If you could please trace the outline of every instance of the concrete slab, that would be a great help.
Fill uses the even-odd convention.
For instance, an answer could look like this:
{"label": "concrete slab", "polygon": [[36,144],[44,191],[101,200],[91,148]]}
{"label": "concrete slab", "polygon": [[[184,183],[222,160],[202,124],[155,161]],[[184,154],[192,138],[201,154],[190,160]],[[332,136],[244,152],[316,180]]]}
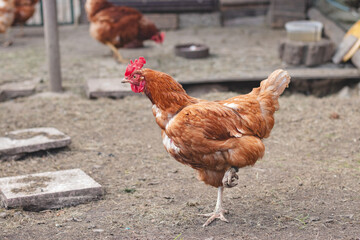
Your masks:
{"label": "concrete slab", "polygon": [[48,209],[60,208],[68,206],[72,206],[100,198],[104,194],[103,187],[80,169],[70,169],[72,170],[67,170],[52,172],[48,172],[11,177],[0,178],[0,197],[2,204],[5,208],[11,208],[20,207],[26,210],[37,211]]}
{"label": "concrete slab", "polygon": [[90,98],[110,97],[115,98],[121,98],[130,95],[136,94],[132,92],[130,85],[125,83],[121,83],[121,79],[89,79],[86,84],[86,95]]}
{"label": "concrete slab", "polygon": [[6,83],[2,85],[0,85],[0,102],[19,97],[23,97],[28,96],[34,93],[35,93],[36,87],[38,83],[39,83],[41,79],[35,79],[33,80],[24,81],[20,82],[16,82]]}
{"label": "concrete slab", "polygon": [[4,157],[9,156],[25,153],[35,152],[41,150],[64,147],[71,143],[71,138],[58,130],[54,128],[31,128],[29,129],[25,129],[14,131],[7,133],[5,137],[0,137],[0,160]]}

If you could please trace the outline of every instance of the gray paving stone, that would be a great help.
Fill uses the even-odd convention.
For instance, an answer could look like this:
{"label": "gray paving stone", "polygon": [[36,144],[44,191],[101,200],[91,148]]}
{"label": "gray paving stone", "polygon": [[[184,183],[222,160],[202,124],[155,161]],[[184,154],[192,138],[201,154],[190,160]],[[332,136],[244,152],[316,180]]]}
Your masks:
{"label": "gray paving stone", "polygon": [[19,97],[23,97],[28,96],[34,93],[36,89],[36,85],[40,82],[41,79],[36,79],[34,80],[25,81],[19,82],[15,82],[7,83],[0,85],[0,102]]}
{"label": "gray paving stone", "polygon": [[76,205],[93,200],[99,199],[104,193],[103,187],[80,169],[70,169],[72,170],[67,170],[52,172],[48,172],[11,177],[0,178],[0,197],[2,205],[6,208],[11,208],[20,207],[26,210],[39,211],[46,209],[62,208],[63,207]]}
{"label": "gray paving stone", "polygon": [[121,98],[126,96],[136,94],[132,92],[130,85],[125,83],[121,83],[121,79],[89,79],[86,84],[86,93],[89,98],[111,97],[114,98]]}
{"label": "gray paving stone", "polygon": [[7,133],[5,137],[0,137],[0,159],[20,154],[34,152],[41,150],[45,150],[55,148],[65,147],[71,143],[71,138],[58,130],[50,127],[51,128],[35,128],[25,129],[14,131]]}

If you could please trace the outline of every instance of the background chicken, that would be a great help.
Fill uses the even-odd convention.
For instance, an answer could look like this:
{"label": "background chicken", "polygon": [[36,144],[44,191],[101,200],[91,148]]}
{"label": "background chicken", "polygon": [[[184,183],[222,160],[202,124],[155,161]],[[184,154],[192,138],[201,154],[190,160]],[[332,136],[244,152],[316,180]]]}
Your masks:
{"label": "background chicken", "polygon": [[239,168],[254,164],[258,159],[263,157],[265,149],[262,139],[268,137],[274,125],[274,112],[279,109],[278,97],[290,83],[290,77],[285,70],[276,70],[267,79],[262,81],[259,87],[252,90],[249,94],[237,96],[226,100],[212,102],[195,98],[188,96],[182,86],[167,74],[149,69],[141,69],[146,62],[141,56],[138,60],[130,63],[126,70],[124,81],[130,83],[133,91],[138,93],[143,91],[153,104],[153,113],[162,132],[163,143],[166,149],[176,160],[197,170],[199,174],[199,179],[210,185],[218,188],[218,196],[215,211],[204,216],[210,216],[203,226],[207,226],[216,218],[228,222],[224,216],[226,212],[222,206],[223,187],[232,187],[236,185],[234,181],[239,177],[235,174]]}
{"label": "background chicken", "polygon": [[9,41],[9,29],[12,24],[14,20],[15,10],[14,0],[0,0],[0,33],[3,33],[4,35],[4,42],[2,45],[6,47],[7,46],[8,46],[12,43],[10,39]]}
{"label": "background chicken", "polygon": [[31,18],[35,12],[35,7],[36,3],[40,0],[15,0],[15,19],[13,25],[17,24],[21,25],[21,35],[23,35],[23,27],[27,20]]}
{"label": "background chicken", "polygon": [[140,12],[135,9],[127,7],[115,6],[105,0],[87,0],[85,6],[88,18],[90,22],[90,32],[91,36],[111,48],[119,62],[127,62],[120,54],[117,49],[129,45],[142,45],[142,42],[146,40],[152,40],[158,43],[162,43],[164,39],[164,33],[161,33],[154,24],[143,16]]}

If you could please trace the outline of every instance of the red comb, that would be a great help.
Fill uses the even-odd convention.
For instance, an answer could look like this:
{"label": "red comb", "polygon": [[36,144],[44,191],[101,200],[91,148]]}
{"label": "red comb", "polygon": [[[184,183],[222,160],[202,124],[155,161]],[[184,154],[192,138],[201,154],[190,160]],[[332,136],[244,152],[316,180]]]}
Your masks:
{"label": "red comb", "polygon": [[136,70],[137,70],[141,69],[146,62],[145,58],[143,57],[139,57],[139,59],[134,60],[134,63],[131,59],[130,62],[130,63],[127,67],[125,73],[125,77],[129,76]]}

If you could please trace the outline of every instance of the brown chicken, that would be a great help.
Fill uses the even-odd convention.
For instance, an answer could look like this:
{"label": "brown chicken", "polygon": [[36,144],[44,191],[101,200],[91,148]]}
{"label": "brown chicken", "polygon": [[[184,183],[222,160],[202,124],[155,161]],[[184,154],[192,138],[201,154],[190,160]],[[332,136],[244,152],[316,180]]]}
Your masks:
{"label": "brown chicken", "polygon": [[14,24],[21,24],[21,25],[25,24],[27,20],[28,20],[32,17],[35,12],[35,6],[39,0],[15,0],[15,5],[16,9],[15,16]]}
{"label": "brown chicken", "polygon": [[15,0],[15,19],[13,25],[17,24],[21,25],[21,35],[23,35],[23,27],[26,22],[32,17],[35,12],[35,6],[39,0]]}
{"label": "brown chicken", "polygon": [[9,39],[9,29],[12,24],[14,20],[15,13],[15,9],[14,0],[0,0],[0,33],[4,34],[4,42],[2,45],[6,47],[7,46],[11,45],[12,41],[10,40]]}
{"label": "brown chicken", "polygon": [[113,51],[118,61],[123,63],[127,62],[116,49],[128,46],[141,46],[144,40],[152,40],[158,43],[162,43],[164,39],[164,33],[160,32],[158,28],[151,21],[146,18],[137,10],[132,8],[120,6],[115,6],[105,0],[87,0],[85,6],[88,18],[90,22],[90,35],[97,40],[106,45]]}
{"label": "brown chicken", "polygon": [[199,179],[210,185],[218,188],[218,196],[215,211],[204,216],[210,216],[203,226],[209,225],[216,218],[228,222],[224,215],[227,211],[223,210],[222,201],[224,187],[230,188],[236,185],[235,181],[238,177],[236,173],[238,169],[250,165],[254,165],[257,160],[263,157],[265,149],[262,139],[268,137],[274,125],[274,112],[279,109],[278,99],[290,82],[290,77],[286,71],[276,69],[267,79],[262,81],[259,87],[252,90],[249,94],[241,95],[225,100],[212,102],[195,98],[188,96],[180,84],[167,74],[149,69],[141,69],[146,62],[141,56],[138,60],[130,63],[126,70],[123,82],[130,83],[133,91],[139,93],[143,93],[149,98],[153,105],[152,109],[157,123],[162,131],[162,137],[165,148],[176,160],[197,170],[199,175]]}

